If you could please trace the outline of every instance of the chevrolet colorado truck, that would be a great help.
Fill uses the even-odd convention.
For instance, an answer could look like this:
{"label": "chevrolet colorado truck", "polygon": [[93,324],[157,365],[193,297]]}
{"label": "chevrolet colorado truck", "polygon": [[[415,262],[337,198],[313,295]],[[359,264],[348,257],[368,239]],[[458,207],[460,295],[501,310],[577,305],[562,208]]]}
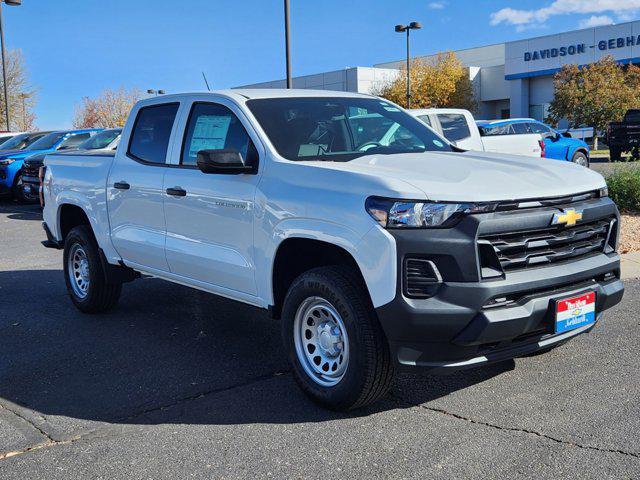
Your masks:
{"label": "chevrolet colorado truck", "polygon": [[617,249],[619,216],[601,175],[572,163],[460,150],[394,103],[368,95],[310,90],[239,90],[169,95],[144,100],[135,105],[124,128],[118,150],[48,154],[43,182],[45,246],[63,249],[64,278],[72,302],[84,313],[104,312],[116,306],[123,284],[143,274],[196,288],[264,309],[280,322],[284,347],[299,386],[316,402],[340,411],[368,404],[383,396],[397,370],[455,371],[548,350],[592,329],[605,311],[620,301],[623,293]]}

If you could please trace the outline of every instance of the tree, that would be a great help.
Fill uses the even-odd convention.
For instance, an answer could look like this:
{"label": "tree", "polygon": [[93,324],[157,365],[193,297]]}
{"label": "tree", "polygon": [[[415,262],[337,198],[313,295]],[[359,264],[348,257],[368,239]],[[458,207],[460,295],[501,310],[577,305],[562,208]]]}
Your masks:
{"label": "tree", "polygon": [[133,106],[141,97],[141,92],[137,89],[126,90],[123,86],[116,90],[109,89],[105,90],[96,98],[84,97],[80,106],[76,108],[73,124],[74,128],[100,128],[123,127]]}
{"label": "tree", "polygon": [[[10,126],[12,131],[27,131],[34,130],[35,115],[33,111],[36,100],[36,90],[29,84],[28,77],[23,56],[21,50],[9,50],[7,53],[6,65],[7,69],[6,73],[9,102]],[[2,99],[0,109],[0,130],[9,130],[6,124],[4,92],[3,78],[0,75],[0,94]]]}
{"label": "tree", "polygon": [[597,132],[603,131],[609,122],[621,120],[627,110],[632,107],[640,105],[640,68],[632,65],[626,66],[618,65],[612,56],[607,56],[588,66],[566,65],[554,76],[555,97],[549,107],[549,122],[556,124],[562,119],[567,119],[572,127],[586,125],[594,127],[594,149],[598,148]]}
{"label": "tree", "polygon": [[[451,51],[445,54],[439,54],[434,62],[429,63],[422,59],[416,59],[411,62],[410,76],[411,86],[411,108],[463,108],[473,111],[478,107],[475,100],[473,86],[469,76],[469,71]],[[406,106],[406,68],[404,68],[396,78],[380,86],[374,90],[375,94],[401,105]]]}

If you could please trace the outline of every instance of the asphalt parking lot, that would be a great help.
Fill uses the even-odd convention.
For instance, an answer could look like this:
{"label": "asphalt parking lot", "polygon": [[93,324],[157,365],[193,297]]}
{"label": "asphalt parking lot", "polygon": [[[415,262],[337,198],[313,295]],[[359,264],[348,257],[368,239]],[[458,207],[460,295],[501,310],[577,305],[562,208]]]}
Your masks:
{"label": "asphalt parking lot", "polygon": [[61,268],[61,253],[43,248],[39,209],[0,201],[0,479],[50,478],[351,478],[636,478],[640,476],[640,315],[640,281],[627,282],[626,298],[591,332],[547,354],[442,377],[402,376],[396,381],[389,396],[371,408],[347,415],[323,411],[307,400],[294,385],[280,347],[279,326],[258,310],[155,279],[145,279],[126,285],[121,302],[113,313],[97,316],[80,315],[67,298]]}

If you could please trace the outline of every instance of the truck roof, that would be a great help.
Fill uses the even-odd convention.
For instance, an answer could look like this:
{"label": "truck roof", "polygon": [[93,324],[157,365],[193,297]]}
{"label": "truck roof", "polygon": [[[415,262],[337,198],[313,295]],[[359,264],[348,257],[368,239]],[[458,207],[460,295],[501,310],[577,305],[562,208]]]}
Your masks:
{"label": "truck roof", "polygon": [[203,96],[201,95],[224,96],[234,98],[242,97],[246,99],[282,98],[293,97],[348,97],[371,98],[371,95],[341,91],[325,90],[299,89],[239,89],[228,89],[208,91],[199,91],[171,94],[167,94],[157,97],[152,97],[142,100],[141,102],[157,103],[161,99],[168,100],[189,97],[194,95]]}

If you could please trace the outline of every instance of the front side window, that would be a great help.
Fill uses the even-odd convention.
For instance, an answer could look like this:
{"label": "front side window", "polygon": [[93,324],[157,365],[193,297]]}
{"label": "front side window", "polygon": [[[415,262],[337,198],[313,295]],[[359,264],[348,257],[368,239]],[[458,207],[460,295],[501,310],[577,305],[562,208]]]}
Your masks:
{"label": "front side window", "polygon": [[74,134],[68,137],[62,142],[58,148],[60,150],[70,149],[74,149],[91,137],[91,133],[84,133]]}
{"label": "front side window", "polygon": [[181,165],[193,166],[197,165],[197,156],[199,151],[204,150],[231,149],[239,151],[247,165],[254,165],[256,161],[256,152],[252,142],[245,128],[235,114],[223,105],[207,103],[198,103],[193,106],[186,132],[181,161]]}
{"label": "front side window", "polygon": [[404,153],[432,151],[452,151],[452,147],[421,121],[383,100],[374,98],[344,97],[309,98],[305,97],[276,98],[248,100],[247,104],[280,155],[288,160],[299,161],[307,160],[348,161],[366,155]]}
{"label": "front side window", "polygon": [[88,150],[103,149],[108,147],[115,139],[119,137],[121,133],[121,129],[109,129],[101,132],[95,135],[80,145],[79,144],[79,149],[84,150]]}
{"label": "front side window", "polygon": [[465,117],[460,114],[437,114],[444,135],[448,139],[452,141],[462,140],[471,136],[471,133]]}
{"label": "front side window", "polygon": [[144,162],[155,164],[164,164],[166,161],[166,157],[171,133],[176,115],[180,104],[174,103],[168,104],[155,105],[141,108],[138,114],[131,136],[128,153],[135,158]]}

